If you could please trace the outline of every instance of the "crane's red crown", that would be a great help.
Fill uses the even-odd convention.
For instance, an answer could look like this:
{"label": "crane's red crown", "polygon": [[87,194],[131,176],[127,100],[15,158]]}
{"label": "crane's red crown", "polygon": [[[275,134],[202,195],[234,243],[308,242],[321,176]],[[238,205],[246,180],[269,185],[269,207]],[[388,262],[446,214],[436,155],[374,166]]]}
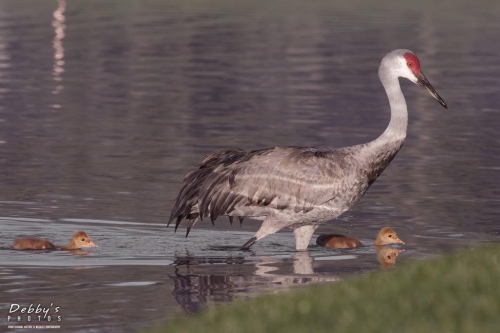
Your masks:
{"label": "crane's red crown", "polygon": [[416,75],[420,74],[420,64],[419,60],[414,54],[410,53],[405,53],[404,56],[407,62],[407,66],[411,69],[414,74]]}

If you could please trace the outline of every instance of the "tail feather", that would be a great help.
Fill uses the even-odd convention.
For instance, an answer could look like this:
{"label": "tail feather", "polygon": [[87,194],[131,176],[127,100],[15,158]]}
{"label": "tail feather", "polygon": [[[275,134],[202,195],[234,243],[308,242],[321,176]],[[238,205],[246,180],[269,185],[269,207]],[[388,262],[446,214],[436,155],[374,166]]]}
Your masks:
{"label": "tail feather", "polygon": [[190,203],[196,201],[199,192],[200,186],[203,182],[205,178],[210,172],[206,169],[204,170],[197,170],[188,174],[185,178],[183,186],[180,191],[177,197],[171,214],[169,223],[175,218],[183,213],[185,217],[191,211]]}
{"label": "tail feather", "polygon": [[[216,198],[210,198],[212,185],[222,182],[229,181],[229,176],[226,172],[214,173],[215,170],[221,171],[221,167],[227,166],[237,161],[241,158],[246,155],[246,151],[236,148],[231,148],[213,152],[205,157],[198,169],[188,173],[184,178],[182,187],[175,201],[167,226],[171,224],[174,219],[176,219],[175,230],[176,231],[182,220],[185,219],[189,220],[186,237],[198,220],[203,220],[203,217],[209,216],[213,225],[218,216],[226,213],[228,204],[225,203],[229,193],[218,193]],[[232,224],[232,217],[229,222]]]}
{"label": "tail feather", "polygon": [[195,219],[191,219],[187,227],[186,232],[186,238],[187,238],[192,228],[198,220],[198,218],[193,218]]}
{"label": "tail feather", "polygon": [[201,194],[202,193],[201,197],[198,197],[200,214],[205,216],[213,212],[216,205],[216,199],[217,193],[213,194],[211,190],[215,184],[220,184],[227,180],[227,175],[226,173],[222,173],[218,175],[209,181],[204,182],[200,190]]}
{"label": "tail feather", "polygon": [[177,218],[175,226],[174,232],[176,232],[179,225],[183,217],[183,215],[179,215]]}

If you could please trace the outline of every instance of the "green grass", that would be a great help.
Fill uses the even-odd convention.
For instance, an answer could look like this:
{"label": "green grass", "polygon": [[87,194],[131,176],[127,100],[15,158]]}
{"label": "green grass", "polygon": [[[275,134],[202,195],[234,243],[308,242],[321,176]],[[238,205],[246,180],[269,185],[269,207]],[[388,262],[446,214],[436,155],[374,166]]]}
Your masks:
{"label": "green grass", "polygon": [[500,332],[500,245],[495,245],[466,251],[436,259],[416,262],[390,271],[380,271],[358,278],[339,283],[315,285],[302,289],[275,295],[267,295],[244,301],[239,301],[227,306],[213,307],[199,315],[178,319],[152,329],[147,332],[226,332],[230,333],[247,332],[396,332]]}

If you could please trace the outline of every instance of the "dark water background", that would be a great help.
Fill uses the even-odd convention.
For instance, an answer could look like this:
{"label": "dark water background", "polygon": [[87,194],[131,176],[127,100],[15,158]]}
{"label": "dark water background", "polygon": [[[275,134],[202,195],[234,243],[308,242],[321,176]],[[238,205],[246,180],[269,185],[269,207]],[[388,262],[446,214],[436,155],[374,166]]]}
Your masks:
{"label": "dark water background", "polygon": [[11,304],[59,305],[62,313],[61,332],[133,332],[160,319],[197,311],[206,306],[319,281],[335,281],[380,269],[373,246],[352,250],[328,250],[311,245],[308,252],[295,253],[293,233],[284,232],[262,239],[248,253],[237,250],[258,229],[258,223],[246,220],[241,229],[220,218],[214,228],[208,223],[199,223],[187,238],[164,227],[184,175],[213,150],[230,146],[252,149],[281,145],[345,147],[375,139],[389,122],[388,102],[376,73],[381,58],[391,49],[409,48],[419,56],[425,74],[450,107],[446,111],[418,86],[402,81],[410,115],[408,139],[400,153],[354,209],[316,231],[350,234],[369,244],[382,226],[391,226],[406,243],[396,265],[500,239],[499,209],[500,167],[500,43],[500,3],[496,1],[345,1],[94,1],[43,1],[5,0],[0,2],[0,247],[22,236],[40,236],[64,244],[76,230],[85,230],[100,248],[79,252],[18,252],[0,248],[0,331],[8,331],[7,317]]}

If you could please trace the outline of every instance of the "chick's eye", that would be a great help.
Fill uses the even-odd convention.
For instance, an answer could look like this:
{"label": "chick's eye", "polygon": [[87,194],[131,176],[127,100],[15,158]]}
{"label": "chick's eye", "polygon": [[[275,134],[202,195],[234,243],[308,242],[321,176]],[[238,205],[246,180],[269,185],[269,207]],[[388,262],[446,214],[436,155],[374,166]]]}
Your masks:
{"label": "chick's eye", "polygon": [[85,238],[82,238],[81,240],[82,242],[85,241]]}
{"label": "chick's eye", "polygon": [[407,66],[410,67],[414,66],[413,65],[413,62],[409,61],[408,63],[407,61]]}
{"label": "chick's eye", "polygon": [[392,237],[392,234],[389,234],[388,237]]}

